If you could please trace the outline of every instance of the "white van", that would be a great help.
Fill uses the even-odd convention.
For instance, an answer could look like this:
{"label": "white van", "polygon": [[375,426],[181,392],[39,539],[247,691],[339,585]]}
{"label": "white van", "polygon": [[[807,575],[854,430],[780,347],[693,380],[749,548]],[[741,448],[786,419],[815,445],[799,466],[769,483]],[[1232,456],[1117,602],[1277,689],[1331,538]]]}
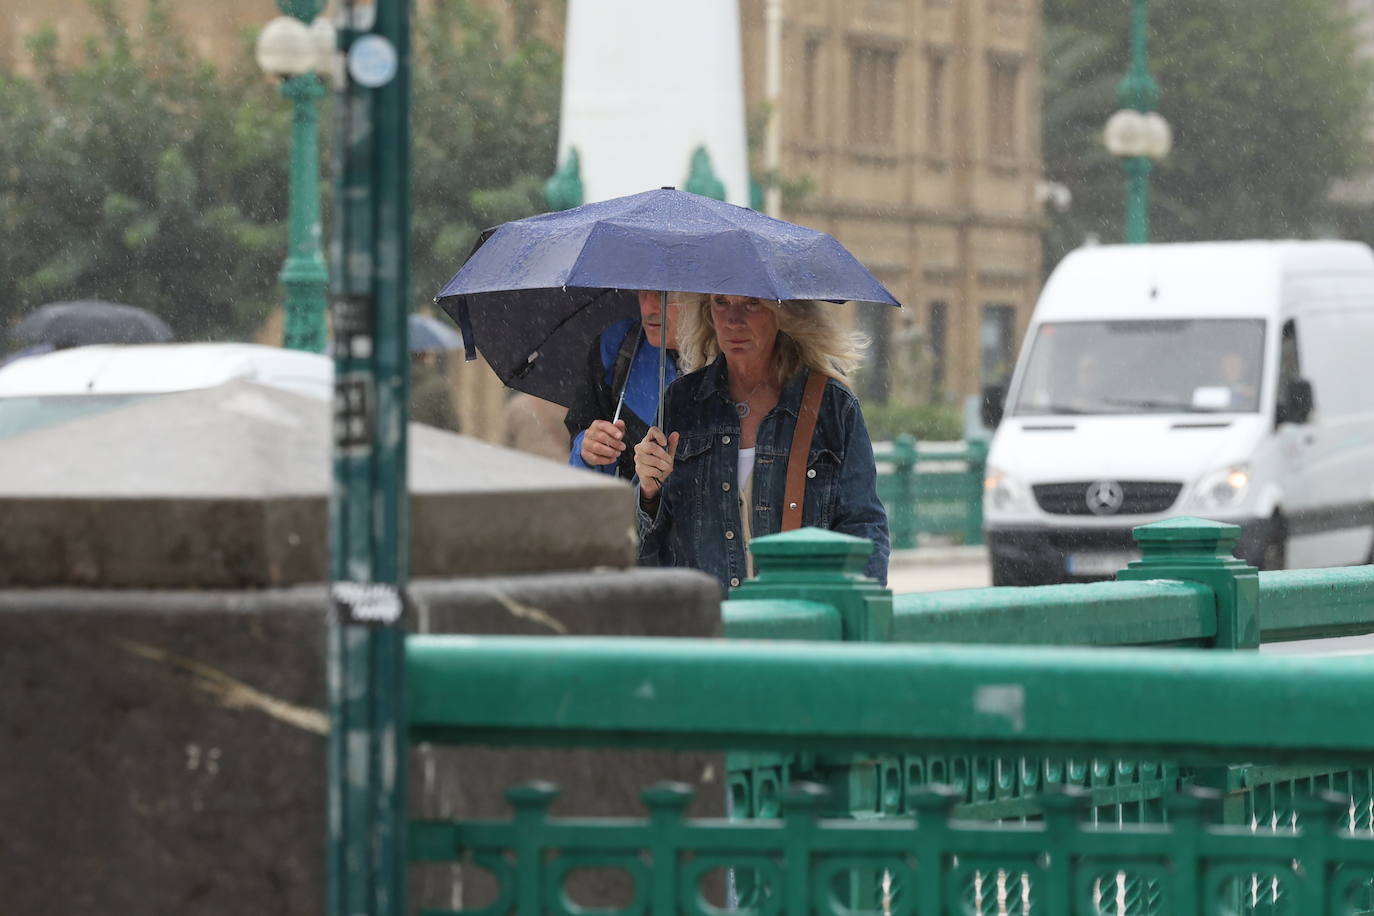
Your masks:
{"label": "white van", "polygon": [[1053,271],[1035,309],[1009,386],[984,393],[984,422],[997,428],[989,453],[983,513],[994,584],[1039,584],[1108,577],[1134,557],[1132,527],[1187,514],[1241,525],[1238,555],[1261,568],[1305,568],[1370,562],[1374,535],[1374,252],[1361,243],[1332,241],[1248,241],[1084,247],[1070,254]]}

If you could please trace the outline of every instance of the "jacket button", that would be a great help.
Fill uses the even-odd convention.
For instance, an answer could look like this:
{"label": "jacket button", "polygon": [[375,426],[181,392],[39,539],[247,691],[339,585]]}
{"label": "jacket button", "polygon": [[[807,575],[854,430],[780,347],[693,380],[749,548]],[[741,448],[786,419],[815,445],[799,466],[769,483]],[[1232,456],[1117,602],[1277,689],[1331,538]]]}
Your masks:
{"label": "jacket button", "polygon": [[728,492],[731,488],[730,482],[723,482],[722,487],[723,491]]}
{"label": "jacket button", "polygon": [[722,444],[729,444],[731,440],[729,435],[727,435],[722,437]]}
{"label": "jacket button", "polygon": [[808,469],[806,476],[809,478],[816,478],[816,469]]}
{"label": "jacket button", "polygon": [[730,587],[738,587],[740,584],[740,579],[736,577],[732,577],[730,580]]}
{"label": "jacket button", "polygon": [[733,540],[735,537],[735,533],[731,530],[727,530],[725,533],[725,538],[728,540]]}
{"label": "jacket button", "polygon": [[798,509],[797,508],[797,503],[793,502],[792,502],[790,503],[789,504],[789,509],[794,510]]}

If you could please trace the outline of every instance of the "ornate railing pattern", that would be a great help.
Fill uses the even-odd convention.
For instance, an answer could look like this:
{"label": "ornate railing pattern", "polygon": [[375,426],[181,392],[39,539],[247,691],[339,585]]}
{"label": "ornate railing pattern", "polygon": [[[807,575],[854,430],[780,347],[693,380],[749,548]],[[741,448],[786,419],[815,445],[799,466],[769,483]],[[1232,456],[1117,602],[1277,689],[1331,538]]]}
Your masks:
{"label": "ornate railing pattern", "polygon": [[[648,820],[550,820],[548,786],[515,791],[514,821],[417,823],[410,842],[414,860],[458,862],[493,874],[494,895],[458,913],[580,913],[563,886],[577,869],[621,869],[634,889],[613,913],[719,913],[696,892],[707,872],[733,869],[743,910],[755,913],[1077,914],[1368,913],[1374,854],[1368,809],[1351,805],[1353,785],[1334,776],[1298,787],[1293,770],[1327,760],[1327,771],[1354,774],[1374,763],[1374,735],[1348,725],[1374,702],[1374,672],[1363,661],[1162,650],[849,645],[791,641],[768,644],[684,640],[429,637],[408,640],[410,739],[497,745],[740,748],[784,762],[850,761],[854,787],[877,787],[874,817],[836,816],[835,787],[775,783],[757,796],[769,810],[755,820],[683,820],[684,791],[662,787],[647,795]],[[1176,760],[1198,773],[1226,773],[1225,760],[1270,758],[1275,769],[1245,771],[1266,787],[1280,823],[1227,822],[1227,795],[1198,785],[1173,793],[1141,792],[1139,816],[1104,816],[1103,793],[1168,779],[1168,771],[1115,764],[1114,774],[1082,754],[1091,747],[1101,760]],[[1066,760],[1066,764],[1015,778],[1037,783],[1037,818],[995,821],[967,817],[967,789],[919,787],[921,780],[967,780],[993,797],[1007,790],[1006,767],[959,769],[957,760]],[[920,772],[902,784],[874,765],[895,759]],[[1309,711],[1289,721],[1286,708]]]}
{"label": "ornate railing pattern", "polygon": [[[1068,790],[1047,794],[1045,819],[1012,827],[956,817],[956,793],[927,791],[910,799],[914,816],[870,821],[823,818],[824,790],[810,785],[795,786],[781,797],[779,816],[746,825],[726,820],[684,818],[692,791],[671,783],[644,791],[647,819],[553,819],[547,814],[557,788],[543,783],[517,787],[506,793],[515,815],[507,822],[418,822],[412,828],[413,859],[438,862],[468,860],[492,874],[494,891],[486,905],[451,911],[427,911],[428,916],[468,916],[514,912],[585,916],[588,910],[569,897],[564,881],[579,869],[603,868],[622,871],[632,889],[618,908],[597,911],[625,916],[653,913],[719,916],[722,908],[708,900],[701,884],[714,870],[731,869],[750,878],[737,912],[748,914],[975,914],[1118,916],[1165,913],[1231,916],[1239,911],[1302,914],[1364,913],[1374,868],[1374,834],[1350,829],[1347,806],[1336,797],[1299,799],[1304,827],[1261,834],[1212,821],[1218,797],[1205,789],[1168,798],[1168,824],[1093,824],[1087,799]],[[872,893],[872,905],[858,905],[855,898]]]}

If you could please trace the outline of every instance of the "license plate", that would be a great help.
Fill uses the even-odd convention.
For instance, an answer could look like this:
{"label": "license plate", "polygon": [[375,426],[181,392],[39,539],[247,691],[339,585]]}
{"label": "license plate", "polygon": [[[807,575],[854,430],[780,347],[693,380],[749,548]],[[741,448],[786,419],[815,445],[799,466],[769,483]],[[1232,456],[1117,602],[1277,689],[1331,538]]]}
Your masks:
{"label": "license plate", "polygon": [[1066,558],[1066,570],[1070,575],[1085,576],[1111,576],[1128,565],[1131,561],[1139,559],[1139,555],[1131,552],[1079,552],[1068,554]]}

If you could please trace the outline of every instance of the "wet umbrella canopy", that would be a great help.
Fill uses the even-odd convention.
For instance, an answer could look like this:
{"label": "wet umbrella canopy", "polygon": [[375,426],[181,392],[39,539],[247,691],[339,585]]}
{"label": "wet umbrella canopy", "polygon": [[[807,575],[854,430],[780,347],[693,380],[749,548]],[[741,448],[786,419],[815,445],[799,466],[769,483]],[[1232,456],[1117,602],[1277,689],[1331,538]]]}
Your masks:
{"label": "wet umbrella canopy", "polygon": [[593,338],[613,320],[637,314],[634,291],[639,289],[732,294],[776,300],[817,299],[838,302],[857,300],[900,306],[896,299],[832,236],[689,192],[661,189],[511,222],[485,233],[467,262],[435,298],[461,327],[470,359],[479,350],[506,385],[566,405],[573,396]]}
{"label": "wet umbrella canopy", "polygon": [[96,300],[51,303],[41,306],[21,320],[11,333],[14,340],[30,344],[50,344],[58,348],[106,343],[117,344],[162,343],[174,340],[174,333],[162,319],[144,309]]}

